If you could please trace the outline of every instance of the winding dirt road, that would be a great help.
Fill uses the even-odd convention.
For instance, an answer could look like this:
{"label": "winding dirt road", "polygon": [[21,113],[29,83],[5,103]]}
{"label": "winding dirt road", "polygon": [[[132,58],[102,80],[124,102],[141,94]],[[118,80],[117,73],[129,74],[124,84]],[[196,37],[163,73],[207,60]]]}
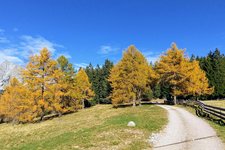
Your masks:
{"label": "winding dirt road", "polygon": [[181,108],[179,108],[172,106],[165,106],[160,106],[168,111],[169,118],[169,122],[167,126],[161,133],[153,135],[151,141],[153,142],[153,146],[155,150],[225,150],[225,148],[223,144],[219,138],[217,137],[216,133],[213,128],[200,118]]}

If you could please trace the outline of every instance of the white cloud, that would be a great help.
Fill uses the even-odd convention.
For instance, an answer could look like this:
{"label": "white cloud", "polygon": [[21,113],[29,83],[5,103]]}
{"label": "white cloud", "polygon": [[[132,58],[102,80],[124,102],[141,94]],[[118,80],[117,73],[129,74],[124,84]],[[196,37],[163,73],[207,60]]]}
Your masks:
{"label": "white cloud", "polygon": [[143,54],[146,58],[148,61],[148,62],[153,63],[155,63],[159,58],[159,54],[155,53],[151,51],[147,51],[143,52]]}
{"label": "white cloud", "polygon": [[59,52],[61,53],[57,53],[54,58],[56,59],[63,55],[64,56],[68,59],[72,58],[71,55],[66,52]]}
{"label": "white cloud", "polygon": [[14,48],[7,48],[5,49],[1,49],[0,52],[4,53],[6,55],[19,55],[20,51],[19,53],[18,49]]}
{"label": "white cloud", "polygon": [[[1,63],[6,60],[16,64],[23,65],[24,63],[24,61],[17,56],[13,52],[15,50],[11,49],[3,49],[5,50],[0,50],[0,63]],[[11,52],[13,53],[10,54],[9,54]]]}
{"label": "white cloud", "polygon": [[51,42],[43,37],[39,36],[37,37],[33,37],[28,35],[25,35],[21,36],[22,43],[21,41],[20,43],[21,47],[20,48],[22,49],[24,57],[28,57],[31,54],[35,54],[39,53],[40,50],[44,48],[47,48],[53,55],[56,50],[57,45],[58,46],[57,44]]}
{"label": "white cloud", "polygon": [[75,63],[74,66],[76,70],[80,70],[78,69],[82,67],[83,68],[84,68],[90,64],[84,63]]}
{"label": "white cloud", "polygon": [[72,58],[71,57],[67,52],[63,51],[56,51],[57,48],[63,48],[63,46],[59,45],[48,40],[43,37],[39,36],[36,37],[27,35],[24,35],[16,39],[16,41],[10,41],[4,36],[5,37],[0,37],[0,43],[2,43],[2,45],[0,48],[0,62],[7,60],[17,64],[21,64],[21,65],[25,64],[28,59],[30,55],[36,54],[40,53],[38,52],[45,47],[52,53],[53,58],[57,58],[55,57],[58,56],[62,55],[62,54],[68,58]]}
{"label": "white cloud", "polygon": [[148,61],[148,62],[153,63],[155,63],[157,60],[158,62],[159,56],[149,56],[147,57],[146,57]]}
{"label": "white cloud", "polygon": [[104,55],[117,52],[119,49],[120,48],[116,48],[109,45],[102,45],[100,48],[99,54],[103,54]]}
{"label": "white cloud", "polygon": [[10,41],[5,37],[0,37],[0,43],[9,43]]}
{"label": "white cloud", "polygon": [[155,54],[151,51],[147,51],[143,52],[143,55],[147,56],[151,55],[153,55]]}

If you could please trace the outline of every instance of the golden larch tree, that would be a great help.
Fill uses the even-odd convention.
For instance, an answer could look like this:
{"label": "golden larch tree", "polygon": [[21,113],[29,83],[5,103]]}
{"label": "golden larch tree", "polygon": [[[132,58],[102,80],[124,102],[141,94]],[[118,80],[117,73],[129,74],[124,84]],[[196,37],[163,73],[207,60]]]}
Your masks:
{"label": "golden larch tree", "polygon": [[63,73],[64,75],[60,77],[61,81],[62,81],[61,86],[61,92],[64,94],[61,97],[61,101],[66,109],[71,112],[76,111],[78,108],[78,100],[76,100],[76,95],[75,91],[74,93],[76,84],[75,81],[75,73],[73,65],[70,63],[66,57],[62,55],[57,59],[58,65],[58,66]]}
{"label": "golden larch tree", "polygon": [[155,74],[148,62],[141,52],[137,50],[135,46],[132,45],[123,53],[123,57],[120,62],[116,65],[114,67],[111,72],[111,74],[109,80],[111,83],[113,89],[111,97],[112,99],[113,104],[116,105],[119,103],[130,102],[132,99],[133,106],[135,106],[137,101],[140,105],[141,103],[141,99],[144,92],[149,88],[151,88],[147,86],[152,82],[151,79],[155,77]]}
{"label": "golden larch tree", "polygon": [[209,88],[208,81],[206,77],[204,72],[200,69],[198,62],[196,61],[191,62],[188,57],[186,57],[184,53],[185,51],[182,49],[178,49],[178,48],[175,43],[173,43],[170,49],[168,49],[166,53],[161,56],[159,61],[157,62],[156,63],[156,67],[155,67],[157,72],[160,76],[160,82],[169,85],[171,92],[171,93],[174,98],[174,103],[176,104],[177,102],[176,97],[178,96],[197,95],[208,94],[212,92],[212,88]]}
{"label": "golden larch tree", "polygon": [[157,72],[160,76],[160,82],[164,83],[169,85],[173,96],[174,98],[174,102],[176,105],[176,97],[185,93],[186,91],[186,86],[184,86],[185,82],[188,78],[191,69],[189,64],[190,64],[189,60],[184,54],[184,50],[180,49],[178,49],[175,43],[173,43],[170,49],[168,49],[166,53],[161,56],[159,61],[157,62],[156,63],[156,70]]}
{"label": "golden larch tree", "polygon": [[48,111],[52,111],[58,113],[59,117],[60,116],[64,113],[68,111],[68,108],[64,105],[63,100],[62,98],[65,94],[63,90],[66,85],[66,84],[63,79],[64,73],[59,69],[55,69],[52,74],[52,78],[48,84],[47,84],[45,92],[46,98],[49,103]]}
{"label": "golden larch tree", "polygon": [[12,78],[10,81],[9,85],[6,87],[4,92],[0,100],[0,114],[1,114],[10,121],[17,122],[28,122],[33,120],[36,116],[35,111],[34,104],[32,100],[30,100],[30,93],[28,89],[21,83],[15,78]]}
{"label": "golden larch tree", "polygon": [[122,103],[128,103],[135,98],[135,94],[136,93],[132,92],[132,84],[127,80],[126,79],[127,75],[126,71],[124,71],[123,65],[121,61],[119,63],[114,66],[111,70],[109,78],[110,83],[113,89],[111,94],[112,104],[115,106]]}
{"label": "golden larch tree", "polygon": [[197,97],[203,95],[209,95],[213,93],[214,89],[215,88],[209,87],[208,78],[206,77],[206,73],[201,69],[198,61],[194,60],[191,64],[192,69],[191,74],[189,79],[189,83],[187,87],[187,89],[188,95],[192,95]]}
{"label": "golden larch tree", "polygon": [[76,75],[75,78],[75,89],[74,94],[76,94],[72,97],[76,97],[76,99],[80,101],[82,104],[82,108],[84,108],[85,107],[84,102],[85,99],[90,99],[94,97],[94,93],[91,88],[91,82],[90,84],[89,79],[85,71],[83,70],[85,69],[80,68],[80,69]]}
{"label": "golden larch tree", "polygon": [[47,48],[43,48],[40,52],[40,55],[35,55],[30,57],[30,60],[27,65],[24,71],[23,72],[23,77],[24,81],[26,84],[27,88],[31,91],[32,95],[30,96],[34,102],[36,106],[36,111],[38,114],[38,116],[41,116],[41,120],[43,119],[44,115],[51,112],[52,110],[61,112],[62,111],[59,105],[59,98],[61,94],[59,90],[59,74],[62,74],[58,68],[57,66],[57,62],[55,60],[51,59],[51,55]]}

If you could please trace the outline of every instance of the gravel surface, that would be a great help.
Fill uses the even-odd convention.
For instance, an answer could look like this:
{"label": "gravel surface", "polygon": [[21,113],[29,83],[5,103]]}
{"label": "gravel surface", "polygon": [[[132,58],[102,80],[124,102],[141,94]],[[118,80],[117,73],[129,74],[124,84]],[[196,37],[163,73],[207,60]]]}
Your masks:
{"label": "gravel surface", "polygon": [[165,129],[159,133],[157,134],[152,134],[150,138],[150,142],[152,143],[155,150],[225,150],[225,148],[223,144],[219,138],[217,137],[216,133],[213,128],[200,118],[181,108],[179,108],[172,106],[165,106],[167,105],[160,106],[168,111],[169,122]]}

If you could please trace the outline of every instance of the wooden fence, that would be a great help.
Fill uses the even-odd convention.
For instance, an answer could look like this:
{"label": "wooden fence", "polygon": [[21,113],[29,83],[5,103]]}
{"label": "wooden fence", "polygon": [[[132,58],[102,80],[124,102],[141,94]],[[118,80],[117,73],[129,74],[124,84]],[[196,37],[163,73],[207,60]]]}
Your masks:
{"label": "wooden fence", "polygon": [[200,117],[204,117],[208,119],[218,123],[223,126],[225,125],[225,108],[217,107],[205,104],[203,102],[199,101],[185,101],[181,104],[195,108],[196,112],[196,115]]}

